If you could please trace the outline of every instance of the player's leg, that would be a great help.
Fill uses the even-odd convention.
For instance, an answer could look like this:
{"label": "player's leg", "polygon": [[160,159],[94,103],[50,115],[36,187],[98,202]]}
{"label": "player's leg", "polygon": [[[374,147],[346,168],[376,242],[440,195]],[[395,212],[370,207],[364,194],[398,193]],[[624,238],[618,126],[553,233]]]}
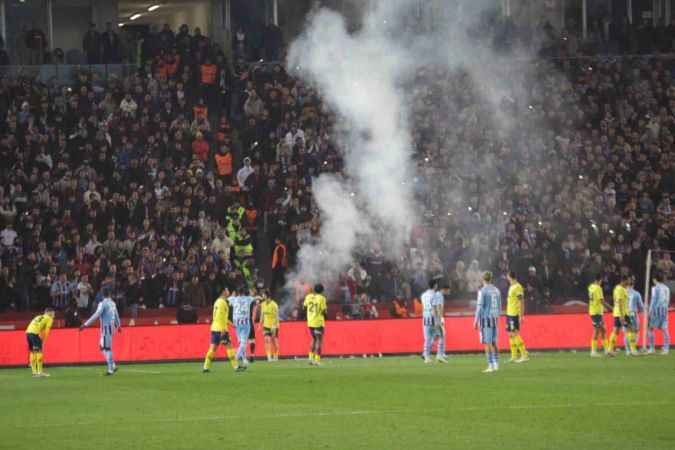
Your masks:
{"label": "player's leg", "polygon": [[593,330],[591,344],[591,356],[593,357],[598,355],[597,350],[597,344],[600,334],[600,330],[598,326],[594,323],[593,326]]}
{"label": "player's leg", "polygon": [[246,356],[246,346],[249,334],[249,327],[245,326],[237,326],[237,334],[239,343],[239,347],[237,353],[237,359],[245,365],[248,363]]}
{"label": "player's leg", "polygon": [[272,330],[272,341],[273,359],[278,362],[280,349],[279,342],[279,328],[276,328]]}
{"label": "player's leg", "polygon": [[611,355],[614,351],[618,335],[622,325],[619,318],[615,316],[614,320],[614,324],[609,338],[609,342],[607,350],[607,353]]}
{"label": "player's leg", "polygon": [[265,355],[267,355],[267,361],[272,361],[272,336],[271,332],[267,327],[263,332],[264,336],[265,348]]}
{"label": "player's leg", "polygon": [[447,361],[445,350],[445,330],[443,324],[437,328],[436,334],[436,338],[438,341],[437,353],[436,358],[438,362],[446,363]]}
{"label": "player's leg", "polygon": [[430,357],[433,338],[432,327],[424,324],[423,329],[423,335],[424,339],[423,350],[423,357],[425,363],[430,363],[431,361]]}
{"label": "player's leg", "polygon": [[211,368],[212,363],[215,358],[217,350],[217,347],[220,341],[220,333],[212,331],[211,334],[211,341],[205,356],[203,367],[203,372],[209,372]]}
{"label": "player's leg", "polygon": [[311,338],[311,342],[309,351],[308,358],[310,364],[314,364],[314,354],[316,342],[315,328],[309,328]]}
{"label": "player's leg", "polygon": [[249,352],[251,362],[252,361],[254,361],[255,357],[255,350],[256,346],[255,339],[255,327],[251,324],[250,328],[248,340],[249,343],[250,353]]}
{"label": "player's leg", "polygon": [[114,363],[112,357],[112,350],[111,352],[112,344],[112,337],[110,333],[103,329],[101,337],[101,350],[106,362],[107,368],[106,374],[111,376],[114,372]]}
{"label": "player's leg", "polygon": [[29,355],[29,359],[32,375],[32,376],[36,377],[40,375],[39,374],[37,368],[37,349],[34,344],[33,340],[33,336],[30,334],[26,334],[28,346]]}
{"label": "player's leg", "polygon": [[319,365],[321,360],[322,347],[323,335],[323,330],[321,329],[317,329],[316,346],[315,345],[314,356],[314,360],[316,365]]}
{"label": "player's leg", "polygon": [[647,335],[648,344],[647,351],[648,354],[654,353],[655,349],[655,330],[651,323],[648,328]]}
{"label": "player's leg", "polygon": [[663,334],[663,340],[662,351],[661,353],[666,356],[669,352],[670,343],[670,339],[668,323],[669,322],[665,321],[661,329]]}

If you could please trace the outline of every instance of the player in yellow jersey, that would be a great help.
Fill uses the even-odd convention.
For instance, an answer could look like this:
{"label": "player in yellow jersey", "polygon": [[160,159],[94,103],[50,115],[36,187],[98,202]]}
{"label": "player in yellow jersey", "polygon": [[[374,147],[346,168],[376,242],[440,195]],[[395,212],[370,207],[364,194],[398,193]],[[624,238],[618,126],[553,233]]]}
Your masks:
{"label": "player in yellow jersey", "polygon": [[279,312],[277,303],[272,299],[270,297],[268,290],[264,290],[262,301],[260,305],[260,318],[263,329],[265,349],[268,361],[278,361],[279,353]]}
{"label": "player in yellow jersey", "polygon": [[214,303],[213,308],[213,316],[210,330],[211,338],[210,345],[206,355],[203,367],[203,372],[207,374],[210,370],[212,362],[215,357],[219,345],[222,344],[225,346],[228,358],[234,370],[240,370],[240,369],[235,357],[235,352],[231,345],[228,326],[229,324],[229,303],[226,301],[230,294],[226,287]]}
{"label": "player in yellow jersey", "polygon": [[511,352],[511,358],[509,362],[514,362],[521,363],[529,360],[529,355],[527,351],[523,340],[520,334],[520,329],[523,322],[524,308],[524,290],[522,285],[518,282],[515,272],[512,271],[507,275],[510,285],[508,292],[506,318],[508,332]]}
{"label": "player in yellow jersey", "polygon": [[613,315],[614,323],[612,331],[610,335],[609,342],[608,354],[613,356],[618,335],[622,332],[626,333],[630,347],[631,353],[636,352],[635,345],[635,335],[629,327],[630,319],[628,311],[628,302],[629,298],[628,289],[631,281],[630,276],[622,276],[620,283],[616,285],[613,291]]}
{"label": "player in yellow jersey", "polygon": [[601,356],[597,351],[597,343],[599,339],[606,353],[608,350],[608,343],[606,335],[606,330],[603,317],[604,311],[604,293],[601,285],[602,279],[602,274],[598,273],[595,277],[593,282],[588,286],[589,304],[589,315],[592,321],[594,329],[591,344],[591,357],[596,357]]}
{"label": "player in yellow jersey", "polygon": [[306,312],[307,319],[307,323],[312,339],[309,355],[309,363],[316,366],[320,365],[321,354],[321,350],[324,332],[325,319],[327,311],[326,299],[323,295],[324,287],[319,283],[314,286],[313,292],[311,292],[305,297],[303,305]]}
{"label": "player in yellow jersey", "polygon": [[34,317],[26,329],[26,333],[29,352],[29,359],[33,377],[48,377],[49,373],[43,372],[43,348],[52,326],[55,314],[54,309],[50,308],[46,308],[43,314]]}

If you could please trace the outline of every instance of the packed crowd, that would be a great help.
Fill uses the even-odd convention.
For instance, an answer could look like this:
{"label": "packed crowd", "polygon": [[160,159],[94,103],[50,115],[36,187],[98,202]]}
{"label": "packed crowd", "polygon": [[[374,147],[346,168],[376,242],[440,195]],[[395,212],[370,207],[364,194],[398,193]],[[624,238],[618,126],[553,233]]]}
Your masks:
{"label": "packed crowd", "polygon": [[45,306],[90,308],[104,285],[110,287],[121,309],[152,308],[186,303],[205,307],[224,285],[256,285],[258,273],[253,255],[258,219],[255,205],[255,169],[247,157],[242,163],[224,102],[233,98],[233,110],[241,110],[247,73],[232,74],[221,50],[207,41],[196,54],[178,45],[168,53],[160,51],[131,77],[102,79],[93,72],[81,71],[70,86],[45,85],[28,77],[4,78],[0,87],[1,151],[3,161],[0,188],[2,273],[0,277],[0,308],[26,309]]}
{"label": "packed crowd", "polygon": [[[320,173],[343,171],[342,153],[335,141],[336,116],[312,87],[289,75],[281,65],[235,65],[233,71],[219,48],[206,40],[204,46],[159,49],[132,78],[102,80],[82,72],[70,87],[44,86],[31,79],[3,79],[0,95],[2,175],[0,199],[2,265],[0,307],[26,308],[47,305],[89,308],[103,285],[110,286],[121,309],[186,304],[208,305],[222,286],[261,283],[255,261],[255,245],[261,242],[272,251],[272,288],[280,289],[301,245],[319,235],[321,220],[311,194],[312,178]],[[446,280],[454,298],[465,298],[477,289],[483,269],[494,270],[498,286],[505,288],[507,268],[517,271],[527,291],[528,303],[543,310],[555,299],[582,298],[592,275],[603,270],[607,288],[628,271],[641,278],[647,249],[675,249],[672,198],[675,187],[673,148],[675,89],[671,77],[673,63],[668,59],[632,58],[531,63],[528,70],[501,68],[498,96],[485,94],[469,73],[438,67],[421,68],[410,82],[413,140],[418,175],[413,183],[424,222],[414,230],[409,253],[397,263],[387,262],[378,244],[364,250],[330,290],[330,299],[343,304],[345,317],[377,317],[379,301],[391,302],[393,315],[406,316],[418,309],[417,297],[431,276]],[[673,264],[668,253],[658,253],[658,268],[672,278]],[[308,286],[297,284],[289,296],[300,299]]]}

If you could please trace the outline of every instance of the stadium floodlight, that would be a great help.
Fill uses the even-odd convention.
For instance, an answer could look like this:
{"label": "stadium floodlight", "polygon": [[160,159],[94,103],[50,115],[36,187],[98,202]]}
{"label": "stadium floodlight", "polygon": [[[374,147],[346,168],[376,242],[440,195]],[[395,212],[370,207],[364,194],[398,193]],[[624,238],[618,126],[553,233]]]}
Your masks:
{"label": "stadium floodlight", "polygon": [[125,26],[125,23],[124,22],[120,22],[119,24],[118,22],[118,27],[121,28]]}
{"label": "stadium floodlight", "polygon": [[128,18],[132,21],[136,20],[141,17],[142,17],[142,14],[138,13],[137,13],[133,15]]}
{"label": "stadium floodlight", "polygon": [[160,8],[161,4],[154,4],[150,6],[146,9],[150,12],[152,12]]}

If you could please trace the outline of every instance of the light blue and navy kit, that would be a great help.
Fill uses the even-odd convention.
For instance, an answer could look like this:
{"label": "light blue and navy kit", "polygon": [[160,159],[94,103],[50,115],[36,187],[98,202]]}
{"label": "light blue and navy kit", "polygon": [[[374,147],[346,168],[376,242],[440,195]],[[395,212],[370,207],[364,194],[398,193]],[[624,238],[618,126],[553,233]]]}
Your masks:
{"label": "light blue and navy kit", "polygon": [[642,297],[640,293],[636,290],[630,287],[628,290],[629,297],[628,306],[628,315],[630,323],[631,328],[635,331],[639,331],[640,326],[639,319],[639,313],[644,311],[644,305]]}
{"label": "light blue and navy kit", "polygon": [[501,293],[493,284],[487,284],[479,290],[477,298],[475,317],[474,321],[478,325],[480,332],[480,342],[483,344],[497,344],[498,332],[498,326],[501,304]]}
{"label": "light blue and navy kit", "polygon": [[423,355],[426,359],[430,355],[434,339],[438,337],[439,339],[437,354],[440,357],[445,355],[445,334],[443,328],[443,323],[436,318],[434,314],[435,308],[439,306],[443,307],[444,301],[443,293],[429,289],[421,295],[423,323],[424,343]]}
{"label": "light blue and navy kit", "polygon": [[655,328],[667,330],[668,328],[668,312],[670,301],[670,295],[671,295],[669,287],[663,283],[658,283],[652,287],[651,297],[651,301],[649,309],[649,328]]}
{"label": "light blue and navy kit", "polygon": [[236,357],[241,360],[246,359],[246,345],[251,329],[251,306],[254,301],[255,303],[255,298],[250,296],[235,296],[227,298],[232,310],[232,318],[236,331],[239,345]]}
{"label": "light blue and navy kit", "polygon": [[97,318],[100,322],[100,346],[101,350],[112,350],[112,340],[114,332],[120,327],[120,320],[117,308],[115,303],[111,298],[107,297],[102,300],[98,305],[96,310],[92,316],[84,323],[83,327],[89,327]]}

